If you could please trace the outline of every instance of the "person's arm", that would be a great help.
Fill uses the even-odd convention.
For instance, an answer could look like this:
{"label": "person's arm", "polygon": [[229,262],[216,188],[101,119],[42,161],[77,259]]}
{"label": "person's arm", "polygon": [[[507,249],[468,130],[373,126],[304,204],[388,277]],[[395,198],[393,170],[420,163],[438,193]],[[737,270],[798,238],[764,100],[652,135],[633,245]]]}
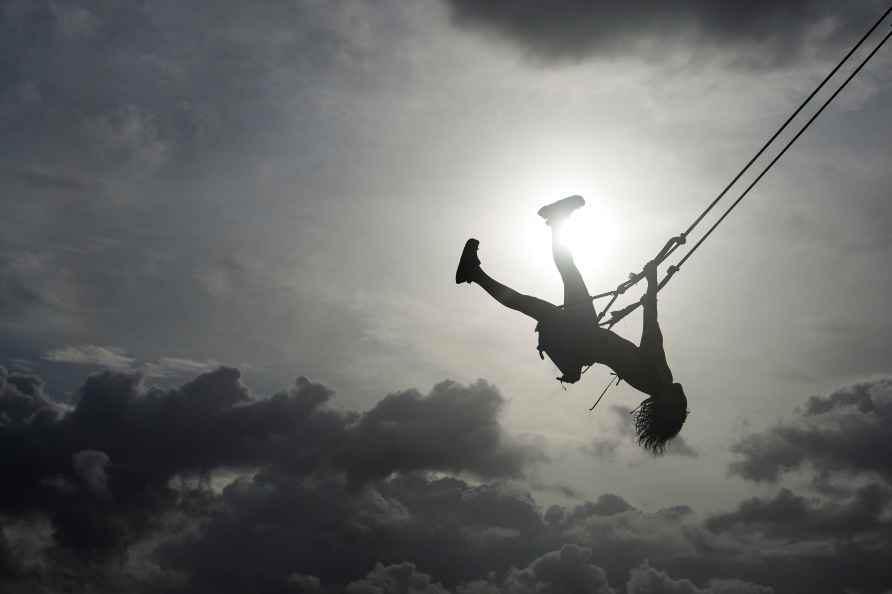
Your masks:
{"label": "person's arm", "polygon": [[649,261],[644,268],[645,277],[647,281],[647,290],[645,296],[645,308],[648,301],[655,302],[659,286],[657,275],[657,264],[653,261]]}
{"label": "person's arm", "polygon": [[662,343],[662,337],[657,320],[657,293],[658,289],[657,270],[657,266],[652,260],[644,266],[644,271],[647,282],[647,289],[643,299],[643,323],[641,344],[655,344],[661,347]]}
{"label": "person's arm", "polygon": [[655,344],[661,347],[662,343],[662,337],[657,320],[657,295],[658,289],[657,266],[652,260],[645,265],[644,269],[645,277],[647,281],[647,289],[643,299],[643,323],[641,344]]}
{"label": "person's arm", "polygon": [[646,265],[644,270],[648,285],[643,304],[643,323],[640,347],[655,368],[666,383],[672,383],[673,378],[672,373],[668,365],[663,347],[663,337],[657,319],[657,293],[659,289],[656,264],[652,261]]}

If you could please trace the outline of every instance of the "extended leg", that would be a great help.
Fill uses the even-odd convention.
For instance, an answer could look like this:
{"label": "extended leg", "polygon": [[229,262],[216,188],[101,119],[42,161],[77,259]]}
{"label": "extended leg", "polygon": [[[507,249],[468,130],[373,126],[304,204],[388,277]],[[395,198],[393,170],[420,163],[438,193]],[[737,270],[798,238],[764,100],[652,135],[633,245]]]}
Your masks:
{"label": "extended leg", "polygon": [[525,314],[539,321],[557,309],[555,305],[540,299],[519,293],[495,280],[484,272],[480,266],[480,262],[477,256],[478,241],[474,239],[469,239],[464,247],[456,274],[456,283],[477,283],[502,305]]}
{"label": "extended leg", "polygon": [[554,261],[563,281],[564,289],[564,307],[574,314],[578,314],[582,318],[589,319],[596,316],[594,307],[582,277],[569,250],[560,240],[559,236],[563,226],[571,214],[577,209],[585,205],[585,201],[581,196],[573,195],[542,207],[537,213],[546,220],[552,231],[552,252]]}
{"label": "extended leg", "polygon": [[473,281],[479,285],[491,296],[504,306],[522,313],[538,321],[542,319],[555,310],[556,306],[542,299],[522,294],[500,283],[478,268],[473,277]]}
{"label": "extended leg", "polygon": [[581,274],[576,266],[570,251],[559,239],[560,229],[564,221],[553,221],[551,225],[552,231],[552,249],[553,259],[562,279],[564,290],[564,305],[571,311],[587,318],[592,318],[596,316],[596,311]]}

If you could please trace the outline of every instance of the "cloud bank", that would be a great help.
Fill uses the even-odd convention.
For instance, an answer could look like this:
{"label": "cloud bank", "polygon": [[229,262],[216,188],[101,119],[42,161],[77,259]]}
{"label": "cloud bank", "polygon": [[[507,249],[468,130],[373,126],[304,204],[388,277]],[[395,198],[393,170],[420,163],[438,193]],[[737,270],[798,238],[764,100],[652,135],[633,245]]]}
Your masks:
{"label": "cloud bank", "polygon": [[810,401],[795,422],[744,438],[735,449],[741,457],[731,470],[745,474],[753,464],[778,480],[795,466],[769,472],[790,426],[822,436],[828,425],[839,455],[828,457],[829,448],[804,451],[797,459],[815,479],[806,493],[783,487],[773,497],[745,499],[737,508],[702,519],[685,504],[647,513],[615,493],[575,505],[540,507],[521,482],[529,466],[543,460],[542,452],[506,434],[497,419],[504,397],[484,380],[467,386],[444,381],[425,394],[414,389],[390,394],[364,413],[336,410],[328,387],[301,377],[290,389],[262,399],[243,386],[238,370],[222,367],[173,389],[146,388],[137,374],[109,370],[92,375],[81,386],[74,405],[58,405],[46,394],[39,377],[0,370],[0,453],[6,487],[0,496],[0,584],[9,592],[48,591],[381,593],[441,594],[617,593],[750,594],[858,591],[881,593],[892,583],[886,560],[892,547],[892,525],[887,517],[892,495],[887,475],[848,453],[847,443],[872,423],[889,438],[888,425],[873,420],[886,406],[889,380],[861,383]]}
{"label": "cloud bank", "polygon": [[584,59],[637,55],[660,61],[680,49],[702,57],[728,57],[739,66],[772,68],[786,65],[812,55],[835,49],[864,30],[881,14],[885,6],[878,2],[841,3],[824,0],[800,0],[785,2],[716,2],[708,0],[687,0],[672,3],[651,1],[615,2],[575,0],[559,0],[550,2],[503,0],[480,2],[472,0],[447,0],[454,21],[458,26],[491,34],[506,39],[534,58],[547,63],[580,61]]}

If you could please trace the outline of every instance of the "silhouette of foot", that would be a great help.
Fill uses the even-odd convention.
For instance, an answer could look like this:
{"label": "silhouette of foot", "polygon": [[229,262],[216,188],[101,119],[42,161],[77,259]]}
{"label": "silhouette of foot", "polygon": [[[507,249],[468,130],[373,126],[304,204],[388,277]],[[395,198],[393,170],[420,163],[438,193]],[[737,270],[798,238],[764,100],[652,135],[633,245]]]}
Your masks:
{"label": "silhouette of foot", "polygon": [[478,240],[472,238],[467,240],[462,253],[460,259],[456,272],[455,279],[456,284],[460,284],[464,282],[470,283],[473,279],[473,274],[479,269],[480,261],[477,255],[477,251],[479,244]]}
{"label": "silhouette of foot", "polygon": [[585,205],[584,198],[578,195],[573,195],[542,207],[538,210],[538,215],[544,219],[548,225],[552,225],[561,221],[570,215],[577,209]]}

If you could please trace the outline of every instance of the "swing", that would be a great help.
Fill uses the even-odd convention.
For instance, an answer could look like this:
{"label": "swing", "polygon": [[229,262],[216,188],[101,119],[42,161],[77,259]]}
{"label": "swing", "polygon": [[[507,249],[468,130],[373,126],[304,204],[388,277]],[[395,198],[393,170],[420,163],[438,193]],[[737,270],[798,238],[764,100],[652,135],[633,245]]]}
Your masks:
{"label": "swing", "polygon": [[[652,261],[658,265],[668,258],[680,247],[686,244],[688,237],[709,213],[806,106],[863,44],[892,11],[891,5],[809,95],[802,101],[798,107],[700,214],[687,229],[677,236],[670,238]],[[891,29],[873,49],[844,80],[841,84],[741,193],[678,262],[668,266],[665,277],[658,283],[658,290],[662,289],[733,210],[738,205],[835,98],[862,69],[892,35]],[[592,301],[609,297],[609,302],[597,317],[598,324],[609,329],[643,304],[643,298],[622,308],[611,311],[609,320],[601,321],[605,314],[625,292],[636,285],[645,276],[643,271],[630,274],[628,280],[621,283],[614,289],[591,297]],[[619,383],[619,377],[611,379],[589,411],[594,410],[611,386]],[[577,305],[572,303],[561,306],[565,308]]]}

